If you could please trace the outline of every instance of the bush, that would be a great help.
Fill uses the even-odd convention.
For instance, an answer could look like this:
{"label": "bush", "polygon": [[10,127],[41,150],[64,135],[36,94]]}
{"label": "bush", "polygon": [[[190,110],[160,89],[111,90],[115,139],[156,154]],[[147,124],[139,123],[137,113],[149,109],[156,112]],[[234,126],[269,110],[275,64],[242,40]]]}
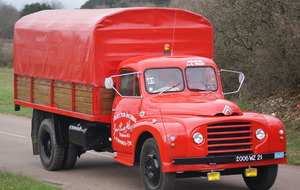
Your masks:
{"label": "bush", "polygon": [[13,66],[13,45],[12,40],[0,40],[0,67],[5,67],[12,68]]}

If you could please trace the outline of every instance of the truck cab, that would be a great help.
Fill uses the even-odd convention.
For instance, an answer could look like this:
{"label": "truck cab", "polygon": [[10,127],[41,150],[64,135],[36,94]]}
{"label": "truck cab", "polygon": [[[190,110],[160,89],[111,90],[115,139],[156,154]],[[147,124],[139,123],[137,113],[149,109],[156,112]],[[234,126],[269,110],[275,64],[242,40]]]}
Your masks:
{"label": "truck cab", "polygon": [[[260,173],[268,173],[268,184],[275,179],[271,173],[277,172],[277,163],[285,163],[285,136],[283,126],[279,120],[272,116],[243,111],[234,103],[224,98],[219,71],[214,61],[205,57],[160,55],[155,56],[145,56],[129,59],[121,63],[118,69],[118,74],[106,79],[106,88],[112,88],[117,92],[114,100],[111,126],[112,146],[117,153],[115,160],[121,163],[131,166],[140,162],[141,172],[146,174],[143,180],[145,186],[152,188],[163,183],[161,175],[170,180],[176,175],[185,176],[207,176],[211,179],[218,179],[221,173],[231,174],[240,173],[244,175],[253,175],[257,178],[257,169],[251,167],[266,165],[265,168],[260,168]],[[249,178],[245,177],[246,184]],[[253,181],[254,177],[249,179]]]}

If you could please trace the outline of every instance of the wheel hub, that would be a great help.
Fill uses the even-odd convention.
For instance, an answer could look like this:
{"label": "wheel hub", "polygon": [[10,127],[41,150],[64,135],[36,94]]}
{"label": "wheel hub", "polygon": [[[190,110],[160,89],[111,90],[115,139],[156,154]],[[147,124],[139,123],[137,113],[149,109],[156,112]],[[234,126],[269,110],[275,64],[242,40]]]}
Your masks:
{"label": "wheel hub", "polygon": [[49,134],[47,133],[44,137],[43,146],[45,155],[49,158],[51,157],[52,149],[52,144],[51,139]]}
{"label": "wheel hub", "polygon": [[146,160],[145,163],[145,173],[149,183],[153,186],[156,186],[158,184],[160,176],[160,169],[158,161],[155,155],[148,155]]}

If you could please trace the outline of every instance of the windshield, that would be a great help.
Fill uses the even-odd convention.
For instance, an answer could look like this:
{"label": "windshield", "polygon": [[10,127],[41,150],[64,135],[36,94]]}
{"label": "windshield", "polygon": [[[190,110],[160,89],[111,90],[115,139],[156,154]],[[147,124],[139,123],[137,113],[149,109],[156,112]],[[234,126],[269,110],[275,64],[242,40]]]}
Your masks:
{"label": "windshield", "polygon": [[218,88],[215,71],[212,67],[190,67],[185,70],[186,74],[187,82],[187,85],[188,89],[192,91],[216,91]]}
{"label": "windshield", "polygon": [[154,69],[149,69],[145,71],[145,76],[146,88],[148,92],[154,94],[154,93],[175,92],[182,91],[184,88],[183,76],[181,70],[178,68],[158,68]]}

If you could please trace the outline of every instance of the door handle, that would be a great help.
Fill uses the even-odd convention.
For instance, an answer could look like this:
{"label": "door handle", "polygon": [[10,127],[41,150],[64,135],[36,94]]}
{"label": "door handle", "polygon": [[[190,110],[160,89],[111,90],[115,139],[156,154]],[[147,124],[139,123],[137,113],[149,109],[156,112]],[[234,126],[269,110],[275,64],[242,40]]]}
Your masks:
{"label": "door handle", "polygon": [[115,109],[112,109],[112,111],[117,112],[119,110]]}

